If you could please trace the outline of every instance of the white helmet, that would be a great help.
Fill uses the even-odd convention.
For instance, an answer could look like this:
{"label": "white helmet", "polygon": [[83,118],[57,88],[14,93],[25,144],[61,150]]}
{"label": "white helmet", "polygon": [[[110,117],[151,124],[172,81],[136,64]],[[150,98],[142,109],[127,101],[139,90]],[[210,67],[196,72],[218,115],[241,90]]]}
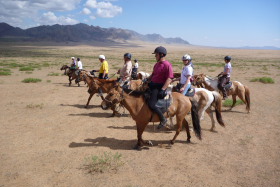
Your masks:
{"label": "white helmet", "polygon": [[75,57],[71,57],[72,60],[75,60]]}
{"label": "white helmet", "polygon": [[99,59],[101,59],[105,60],[105,56],[103,55],[99,55]]}
{"label": "white helmet", "polygon": [[190,60],[191,62],[192,59],[190,55],[186,54],[182,57],[182,60]]}

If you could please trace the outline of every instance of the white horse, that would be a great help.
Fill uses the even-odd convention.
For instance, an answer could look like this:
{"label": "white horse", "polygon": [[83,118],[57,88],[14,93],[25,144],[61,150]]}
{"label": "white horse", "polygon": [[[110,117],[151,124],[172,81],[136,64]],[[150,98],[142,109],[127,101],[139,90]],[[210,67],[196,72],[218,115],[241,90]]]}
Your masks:
{"label": "white horse", "polygon": [[218,92],[214,91],[210,91],[206,89],[202,88],[195,88],[195,94],[194,98],[198,101],[199,107],[198,116],[199,114],[199,118],[201,121],[204,117],[205,110],[211,119],[212,125],[212,126],[210,130],[213,131],[214,131],[215,127],[215,121],[213,116],[213,112],[210,107],[214,107],[216,115],[216,118],[219,124],[224,127],[225,125],[222,118],[221,111],[222,101],[222,97]]}
{"label": "white horse", "polygon": [[144,79],[149,77],[150,75],[151,74],[141,71],[137,74],[137,79],[139,79],[144,80]]}
{"label": "white horse", "polygon": [[[230,109],[230,110],[235,106],[236,102],[236,96],[238,96],[246,105],[246,109],[249,114],[250,110],[250,92],[248,87],[237,81],[233,81],[232,84],[232,85],[228,91],[227,89],[227,95],[232,95],[233,103]],[[204,87],[209,90],[212,91],[214,90],[219,91],[218,86],[218,80],[217,78],[215,79],[203,74],[199,74],[194,76],[194,84],[201,87]]]}

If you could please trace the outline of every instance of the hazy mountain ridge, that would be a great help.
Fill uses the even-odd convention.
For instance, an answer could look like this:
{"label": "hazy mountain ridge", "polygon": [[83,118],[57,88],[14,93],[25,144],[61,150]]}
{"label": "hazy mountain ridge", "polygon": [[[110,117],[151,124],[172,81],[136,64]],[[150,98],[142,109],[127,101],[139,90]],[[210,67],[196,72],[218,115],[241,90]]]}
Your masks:
{"label": "hazy mountain ridge", "polygon": [[57,24],[49,26],[40,26],[27,29],[22,29],[17,27],[13,27],[6,23],[0,23],[0,38],[5,39],[11,39],[19,41],[41,41],[64,42],[84,42],[97,41],[112,42],[116,40],[121,41],[134,40],[158,43],[179,44],[190,44],[189,42],[184,40],[180,38],[165,38],[158,34],[151,34],[143,35],[131,30],[122,29],[118,28],[102,28],[98,26],[91,26],[81,23],[74,25],[59,25]]}

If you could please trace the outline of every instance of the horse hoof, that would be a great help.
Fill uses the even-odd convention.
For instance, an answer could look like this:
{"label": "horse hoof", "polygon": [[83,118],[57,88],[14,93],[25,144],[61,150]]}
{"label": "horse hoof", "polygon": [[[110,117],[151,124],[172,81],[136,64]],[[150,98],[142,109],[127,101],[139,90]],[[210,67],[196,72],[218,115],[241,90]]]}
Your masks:
{"label": "horse hoof", "polygon": [[133,148],[135,150],[136,150],[140,151],[141,149],[141,145],[140,147],[137,143]]}
{"label": "horse hoof", "polygon": [[170,144],[173,145],[175,143],[171,140],[170,139]]}
{"label": "horse hoof", "polygon": [[191,143],[191,142],[188,138],[187,143]]}
{"label": "horse hoof", "polygon": [[148,142],[147,140],[147,145],[152,146],[153,146],[153,143],[149,140]]}

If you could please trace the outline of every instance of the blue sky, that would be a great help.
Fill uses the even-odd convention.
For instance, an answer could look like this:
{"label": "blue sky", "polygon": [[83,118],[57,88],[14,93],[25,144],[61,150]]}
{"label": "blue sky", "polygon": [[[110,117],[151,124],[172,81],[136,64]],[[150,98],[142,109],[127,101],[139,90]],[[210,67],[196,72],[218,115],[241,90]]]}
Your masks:
{"label": "blue sky", "polygon": [[262,46],[273,46],[280,47],[280,0],[106,0],[21,0],[0,0],[0,22],[5,22],[13,26],[23,28],[27,28],[42,25],[48,25],[59,24],[68,25],[80,23],[108,28],[111,27],[133,30],[141,34],[151,34],[156,33],[166,37],[179,37],[195,45],[223,47]]}

